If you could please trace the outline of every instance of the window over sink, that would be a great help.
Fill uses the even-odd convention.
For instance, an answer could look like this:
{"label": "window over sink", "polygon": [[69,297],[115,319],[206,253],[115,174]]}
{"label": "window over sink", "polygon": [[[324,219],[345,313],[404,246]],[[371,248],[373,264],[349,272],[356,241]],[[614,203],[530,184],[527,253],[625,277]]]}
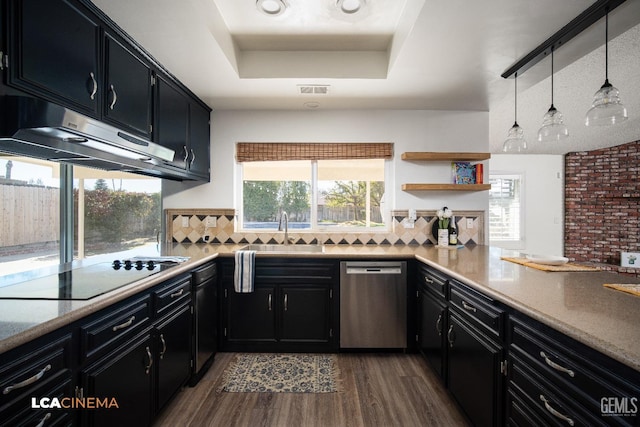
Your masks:
{"label": "window over sink", "polygon": [[[392,162],[387,158],[361,158],[345,159],[323,158],[257,161],[253,158],[239,163],[238,189],[240,204],[240,230],[278,230],[283,212],[287,213],[289,230],[310,230],[330,231],[385,229],[385,203],[390,174],[386,172]],[[301,157],[305,157],[305,144],[289,144],[303,147]],[[342,144],[325,144],[329,146]],[[310,153],[309,157],[317,157]],[[288,157],[286,152],[282,157]],[[309,144],[317,146],[322,144]]]}

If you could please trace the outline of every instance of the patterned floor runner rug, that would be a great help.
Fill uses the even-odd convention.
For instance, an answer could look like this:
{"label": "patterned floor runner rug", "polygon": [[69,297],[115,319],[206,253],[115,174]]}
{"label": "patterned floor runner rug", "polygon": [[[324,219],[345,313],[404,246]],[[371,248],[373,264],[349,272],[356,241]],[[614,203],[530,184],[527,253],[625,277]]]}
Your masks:
{"label": "patterned floor runner rug", "polygon": [[223,375],[223,385],[217,390],[224,392],[258,392],[327,393],[339,391],[339,374],[334,355],[328,354],[281,354],[239,353],[226,369]]}

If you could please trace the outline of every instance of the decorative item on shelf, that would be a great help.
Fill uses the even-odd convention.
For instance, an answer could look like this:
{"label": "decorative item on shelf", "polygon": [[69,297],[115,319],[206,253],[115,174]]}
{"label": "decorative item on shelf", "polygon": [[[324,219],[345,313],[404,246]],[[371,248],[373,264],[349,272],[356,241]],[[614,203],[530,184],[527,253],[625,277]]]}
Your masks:
{"label": "decorative item on shelf", "polygon": [[457,232],[455,218],[456,217],[452,216],[450,225],[449,230],[449,245],[458,245]]}
{"label": "decorative item on shelf", "polygon": [[476,177],[475,166],[468,162],[452,162],[453,182],[455,184],[476,184]]}
{"label": "decorative item on shelf", "polygon": [[601,88],[594,94],[594,98],[591,109],[587,113],[585,119],[585,125],[590,126],[595,125],[599,126],[616,124],[626,120],[628,117],[626,108],[622,103],[619,97],[619,93],[618,89],[612,86],[608,79],[608,11],[605,17],[605,81]]}
{"label": "decorative item on shelf", "polygon": [[449,246],[449,226],[450,220],[454,213],[446,206],[442,209],[437,211],[438,221],[437,219],[438,229],[437,235],[438,241],[438,246]]}

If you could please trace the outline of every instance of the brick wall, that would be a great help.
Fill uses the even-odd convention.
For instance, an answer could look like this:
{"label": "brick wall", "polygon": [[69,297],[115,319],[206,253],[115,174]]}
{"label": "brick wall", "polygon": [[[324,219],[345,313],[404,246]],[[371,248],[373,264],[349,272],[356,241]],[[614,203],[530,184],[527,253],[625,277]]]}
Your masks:
{"label": "brick wall", "polygon": [[602,268],[640,277],[640,269],[620,268],[620,251],[640,252],[640,187],[638,182],[640,174],[640,140],[618,146],[585,152],[568,153],[565,158],[565,256],[577,261],[599,263]]}

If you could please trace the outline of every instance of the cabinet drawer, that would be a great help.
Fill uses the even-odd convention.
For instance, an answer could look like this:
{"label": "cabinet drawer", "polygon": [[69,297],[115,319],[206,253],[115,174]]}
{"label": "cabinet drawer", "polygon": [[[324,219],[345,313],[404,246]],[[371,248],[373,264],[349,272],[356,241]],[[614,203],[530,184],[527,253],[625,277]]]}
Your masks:
{"label": "cabinet drawer", "polygon": [[6,357],[12,358],[10,362],[5,363],[0,366],[0,407],[25,396],[30,396],[39,387],[62,375],[69,374],[71,365],[71,347],[72,339],[70,333],[42,347],[31,349],[28,344],[2,356],[4,361]]}
{"label": "cabinet drawer", "polygon": [[565,391],[560,385],[548,382],[545,378],[540,376],[529,364],[512,354],[508,357],[510,370],[509,375],[510,380],[509,387],[511,393],[521,396],[528,409],[543,419],[542,425],[575,426],[590,426],[619,425],[614,417],[603,417],[599,407],[597,411],[584,408]]}
{"label": "cabinet drawer", "polygon": [[537,372],[572,395],[576,399],[580,400],[584,406],[593,411],[600,412],[602,398],[629,398],[634,397],[640,399],[640,391],[637,381],[633,387],[634,382],[630,377],[625,380],[613,372],[621,372],[616,368],[617,362],[611,360],[612,366],[608,368],[594,364],[579,355],[586,356],[588,351],[578,343],[569,343],[570,339],[564,336],[562,340],[556,340],[547,333],[543,334],[526,324],[512,317],[509,323],[510,345],[511,351],[519,356]]}
{"label": "cabinet drawer", "polygon": [[[57,398],[60,403],[63,398],[73,398],[72,381],[71,383],[70,372],[66,377],[62,377],[58,380],[49,384],[42,384],[30,393],[26,395],[14,402],[10,406],[3,408],[0,412],[0,425],[5,426],[19,427],[36,426],[67,426],[72,425],[73,414],[73,410],[55,407],[49,408],[41,405],[50,405],[50,400],[40,401],[44,398],[50,399]],[[36,403],[39,407],[32,408],[32,399],[35,399]]]}
{"label": "cabinet drawer", "polygon": [[149,295],[116,308],[110,308],[103,310],[96,315],[92,317],[92,321],[81,326],[80,330],[82,353],[82,357],[91,357],[96,353],[106,348],[117,341],[131,336],[150,324],[151,309]]}
{"label": "cabinet drawer", "polygon": [[461,312],[483,325],[490,332],[497,336],[502,336],[502,331],[503,317],[504,311],[492,305],[493,301],[469,289],[460,283],[450,279],[450,303]]}
{"label": "cabinet drawer", "polygon": [[418,284],[436,293],[444,298],[446,295],[446,288],[447,278],[443,275],[438,272],[434,269],[425,265],[419,265],[418,272]]}
{"label": "cabinet drawer", "polygon": [[175,281],[169,282],[153,292],[154,305],[155,309],[155,315],[158,317],[191,300],[191,278],[188,276]]}

